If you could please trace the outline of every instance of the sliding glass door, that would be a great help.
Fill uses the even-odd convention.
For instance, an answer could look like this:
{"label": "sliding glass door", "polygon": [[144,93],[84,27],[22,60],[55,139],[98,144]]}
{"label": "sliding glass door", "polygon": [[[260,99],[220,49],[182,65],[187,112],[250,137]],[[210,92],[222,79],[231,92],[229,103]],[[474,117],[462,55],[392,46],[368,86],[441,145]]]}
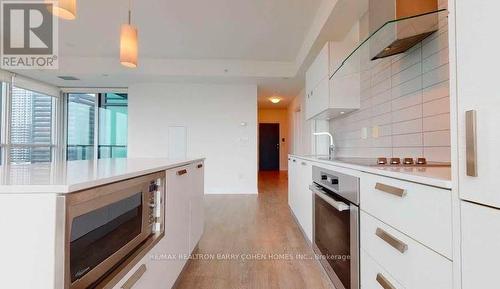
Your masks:
{"label": "sliding glass door", "polygon": [[68,121],[67,126],[68,130],[67,137],[67,160],[89,160],[94,159],[95,141],[95,119],[96,94],[67,94],[68,102]]}
{"label": "sliding glass door", "polygon": [[99,146],[98,154],[99,158],[122,158],[127,157],[128,119],[128,99],[127,94],[109,93],[104,93],[99,95]]}
{"label": "sliding glass door", "polygon": [[67,103],[67,160],[88,160],[106,158],[123,158],[127,156],[128,109],[128,98],[126,93],[66,93]]}

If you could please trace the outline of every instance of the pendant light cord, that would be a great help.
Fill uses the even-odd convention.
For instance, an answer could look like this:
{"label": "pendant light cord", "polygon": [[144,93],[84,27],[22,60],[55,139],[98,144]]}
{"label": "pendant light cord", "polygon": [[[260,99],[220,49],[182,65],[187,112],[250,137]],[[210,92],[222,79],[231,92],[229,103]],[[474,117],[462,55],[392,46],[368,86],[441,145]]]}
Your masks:
{"label": "pendant light cord", "polygon": [[128,24],[131,25],[131,0],[129,0],[129,4],[128,19]]}

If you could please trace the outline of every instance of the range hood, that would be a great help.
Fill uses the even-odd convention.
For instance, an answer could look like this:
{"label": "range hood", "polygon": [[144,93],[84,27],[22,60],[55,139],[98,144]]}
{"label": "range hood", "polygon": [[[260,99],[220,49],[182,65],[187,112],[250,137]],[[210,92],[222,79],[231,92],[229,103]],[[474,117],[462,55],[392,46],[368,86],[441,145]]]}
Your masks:
{"label": "range hood", "polygon": [[[370,42],[370,56],[372,60],[391,56],[405,52],[438,30],[438,17],[434,12],[438,10],[438,0],[369,0],[369,21],[370,33],[378,32],[383,25],[385,30],[378,36],[376,40]],[[405,21],[393,21],[397,19],[406,19]]]}

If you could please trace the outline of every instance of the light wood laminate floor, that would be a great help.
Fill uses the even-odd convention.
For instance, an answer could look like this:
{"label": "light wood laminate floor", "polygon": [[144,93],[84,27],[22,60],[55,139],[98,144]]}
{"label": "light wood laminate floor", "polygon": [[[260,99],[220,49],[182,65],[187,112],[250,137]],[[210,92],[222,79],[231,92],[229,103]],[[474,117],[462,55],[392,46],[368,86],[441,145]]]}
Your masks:
{"label": "light wood laminate floor", "polygon": [[206,254],[204,258],[196,258],[190,261],[177,282],[176,289],[309,289],[333,288],[319,264],[313,257],[313,253],[292,216],[287,201],[287,177],[286,172],[260,172],[259,177],[259,195],[207,195],[205,201],[205,211],[206,217],[205,232],[199,244],[197,254]]}

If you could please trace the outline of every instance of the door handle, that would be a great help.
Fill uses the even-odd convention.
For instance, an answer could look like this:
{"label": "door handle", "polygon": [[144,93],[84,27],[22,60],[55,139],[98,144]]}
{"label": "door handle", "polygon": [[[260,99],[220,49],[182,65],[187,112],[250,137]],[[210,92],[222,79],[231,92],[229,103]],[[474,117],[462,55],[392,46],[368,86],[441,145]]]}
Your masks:
{"label": "door handle", "polygon": [[381,273],[378,273],[376,277],[376,281],[385,289],[398,289],[390,283]]}
{"label": "door handle", "polygon": [[408,245],[404,243],[395,237],[391,235],[382,229],[381,228],[377,228],[375,234],[381,239],[387,243],[394,248],[402,253],[405,253],[408,249]]}
{"label": "door handle", "polygon": [[203,167],[203,164],[198,164],[197,167],[199,169]]}
{"label": "door handle", "polygon": [[467,176],[476,177],[478,176],[477,159],[477,114],[476,110],[470,110],[466,112],[466,172]]}
{"label": "door handle", "polygon": [[377,190],[387,193],[392,194],[399,197],[404,197],[406,194],[405,190],[397,187],[395,187],[380,183],[376,183],[375,188]]}
{"label": "door handle", "polygon": [[187,170],[185,169],[177,171],[177,175],[179,176],[183,176],[181,175],[187,174]]}
{"label": "door handle", "polygon": [[317,189],[315,186],[311,185],[310,184],[309,189],[322,199],[333,207],[340,212],[345,211],[350,209],[350,206],[342,202],[336,201],[330,197],[326,194]]}

